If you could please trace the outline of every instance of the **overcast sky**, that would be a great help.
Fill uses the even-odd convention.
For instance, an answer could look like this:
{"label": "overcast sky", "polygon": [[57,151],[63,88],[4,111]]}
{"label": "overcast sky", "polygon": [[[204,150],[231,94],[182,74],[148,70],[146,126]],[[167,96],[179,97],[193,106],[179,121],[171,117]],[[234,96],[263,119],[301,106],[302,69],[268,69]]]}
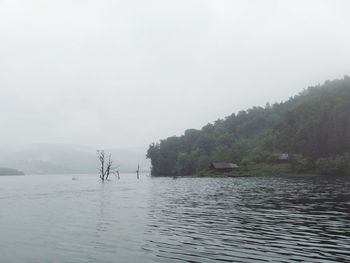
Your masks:
{"label": "overcast sky", "polygon": [[251,106],[285,100],[308,86],[322,83],[328,79],[341,78],[346,74],[350,74],[350,1],[330,0],[271,1],[251,0],[195,0],[125,0],[121,1],[113,0],[0,0],[0,143],[54,143],[77,144],[107,148],[146,147],[152,142],[173,135],[181,135],[186,128],[199,128],[210,122]]}

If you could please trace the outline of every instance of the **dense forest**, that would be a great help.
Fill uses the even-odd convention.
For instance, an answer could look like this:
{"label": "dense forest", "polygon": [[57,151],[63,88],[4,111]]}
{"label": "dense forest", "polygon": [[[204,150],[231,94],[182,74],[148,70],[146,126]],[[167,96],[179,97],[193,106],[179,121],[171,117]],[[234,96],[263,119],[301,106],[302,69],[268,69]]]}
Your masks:
{"label": "dense forest", "polygon": [[[206,170],[211,162],[234,162],[240,166],[240,173],[254,174],[252,170],[263,173],[261,171],[274,172],[302,173],[315,172],[325,174],[350,174],[350,77],[346,76],[341,80],[327,81],[322,85],[307,88],[299,94],[282,103],[268,104],[264,107],[254,107],[215,121],[206,125],[200,130],[192,129],[186,130],[182,136],[173,136],[150,145],[146,156],[151,160],[153,176],[180,176],[194,175]],[[290,158],[287,164],[276,164],[273,157],[279,153],[288,153]]]}

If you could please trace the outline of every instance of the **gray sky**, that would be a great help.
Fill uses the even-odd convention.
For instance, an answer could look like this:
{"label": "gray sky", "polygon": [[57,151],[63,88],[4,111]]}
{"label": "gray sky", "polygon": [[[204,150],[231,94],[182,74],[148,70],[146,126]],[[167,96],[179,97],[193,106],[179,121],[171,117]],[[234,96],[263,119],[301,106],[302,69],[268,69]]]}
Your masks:
{"label": "gray sky", "polygon": [[80,0],[0,0],[0,143],[55,143],[78,144],[107,148],[147,147],[149,143],[173,135],[180,135],[186,128],[199,128],[205,124],[251,106],[285,100],[310,85],[314,85],[327,79],[341,78],[345,74],[350,74],[350,1],[330,0],[293,0],[287,1],[235,0],[172,0],[130,0],[126,1]]}

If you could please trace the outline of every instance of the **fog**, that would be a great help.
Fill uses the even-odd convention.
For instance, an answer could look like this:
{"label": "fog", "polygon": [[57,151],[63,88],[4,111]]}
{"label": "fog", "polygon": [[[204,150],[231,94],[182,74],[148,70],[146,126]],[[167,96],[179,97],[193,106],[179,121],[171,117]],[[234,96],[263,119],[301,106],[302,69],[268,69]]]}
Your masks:
{"label": "fog", "polygon": [[350,30],[349,1],[295,1],[248,1],[218,0],[212,1],[196,0],[165,1],[161,0],[150,1],[132,0],[128,1],[66,0],[57,1],[37,0],[0,0],[0,144],[56,143],[84,145],[99,148],[147,147],[150,143],[172,135],[180,135],[186,128],[199,128],[210,122],[251,106],[285,100],[308,86],[349,74],[350,64]]}

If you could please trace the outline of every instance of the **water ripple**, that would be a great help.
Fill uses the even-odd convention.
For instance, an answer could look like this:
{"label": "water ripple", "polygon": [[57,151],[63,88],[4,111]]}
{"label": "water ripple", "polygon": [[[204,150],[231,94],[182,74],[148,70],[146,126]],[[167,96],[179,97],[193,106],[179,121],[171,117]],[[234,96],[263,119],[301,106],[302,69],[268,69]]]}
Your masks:
{"label": "water ripple", "polygon": [[154,253],[165,262],[350,262],[350,234],[349,229],[350,219],[349,194],[350,184],[347,178],[335,178],[329,183],[329,179],[319,178],[234,178],[232,179],[186,179],[178,180],[164,188],[164,184],[155,187],[148,212],[149,222],[146,232],[148,239],[144,246],[147,251]]}

